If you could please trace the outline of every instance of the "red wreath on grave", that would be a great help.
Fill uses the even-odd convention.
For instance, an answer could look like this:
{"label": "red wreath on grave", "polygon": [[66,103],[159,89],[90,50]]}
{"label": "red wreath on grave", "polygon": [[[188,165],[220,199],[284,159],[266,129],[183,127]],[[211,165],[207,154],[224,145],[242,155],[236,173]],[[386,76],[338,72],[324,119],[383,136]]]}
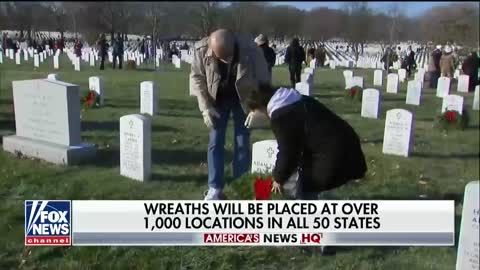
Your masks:
{"label": "red wreath on grave", "polygon": [[468,126],[469,118],[467,111],[465,110],[464,110],[461,115],[460,112],[453,110],[447,110],[439,116],[437,117],[437,121],[436,126],[444,130],[448,130],[453,129],[463,130]]}
{"label": "red wreath on grave", "polygon": [[82,99],[83,106],[87,108],[92,108],[97,107],[99,106],[100,98],[100,97],[95,91],[91,90],[87,92],[87,93]]}

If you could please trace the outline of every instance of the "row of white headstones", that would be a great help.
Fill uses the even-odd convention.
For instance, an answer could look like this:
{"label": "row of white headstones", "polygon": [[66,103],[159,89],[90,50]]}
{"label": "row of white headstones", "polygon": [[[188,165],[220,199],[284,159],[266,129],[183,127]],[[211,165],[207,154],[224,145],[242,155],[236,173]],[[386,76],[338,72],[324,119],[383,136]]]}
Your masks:
{"label": "row of white headstones", "polygon": [[[5,56],[9,59],[13,60],[18,65],[22,65],[22,54],[23,56],[23,61],[28,62],[30,58],[34,59],[33,64],[35,68],[39,67],[48,57],[53,56],[53,63],[54,69],[59,69],[59,62],[60,50],[55,51],[47,47],[43,52],[39,53],[31,47],[25,50],[20,50],[15,54],[13,49],[7,49],[5,52]],[[94,67],[99,60],[99,54],[96,49],[88,47],[82,49],[82,53],[80,57],[75,54],[73,47],[71,47],[64,49],[66,54],[74,67],[74,71],[81,71],[81,59],[92,67]],[[137,50],[134,51],[126,50],[123,55],[123,61],[125,62],[131,60],[135,61],[137,66],[143,64],[146,59],[146,54],[142,54]],[[193,60],[193,56],[191,51],[183,50],[181,52],[181,58],[175,55],[172,58],[172,63],[178,70],[181,66],[181,60],[191,64]],[[159,67],[162,59],[163,53],[162,49],[157,49],[157,54],[155,60],[156,67]],[[108,51],[108,61],[112,64],[114,60],[114,56],[111,51]],[[4,63],[3,55],[4,54],[0,53],[0,64]]]}

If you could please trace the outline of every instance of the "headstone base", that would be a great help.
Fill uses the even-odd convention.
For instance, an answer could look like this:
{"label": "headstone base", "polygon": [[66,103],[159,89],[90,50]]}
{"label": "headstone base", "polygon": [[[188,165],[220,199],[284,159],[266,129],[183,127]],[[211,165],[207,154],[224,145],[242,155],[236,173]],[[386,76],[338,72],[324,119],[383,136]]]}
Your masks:
{"label": "headstone base", "polygon": [[96,154],[96,147],[93,145],[85,143],[79,146],[66,146],[42,141],[29,139],[27,138],[14,135],[3,137],[3,150],[14,154],[19,153],[25,156],[36,158],[60,165],[69,165],[81,163],[84,161],[94,158]]}

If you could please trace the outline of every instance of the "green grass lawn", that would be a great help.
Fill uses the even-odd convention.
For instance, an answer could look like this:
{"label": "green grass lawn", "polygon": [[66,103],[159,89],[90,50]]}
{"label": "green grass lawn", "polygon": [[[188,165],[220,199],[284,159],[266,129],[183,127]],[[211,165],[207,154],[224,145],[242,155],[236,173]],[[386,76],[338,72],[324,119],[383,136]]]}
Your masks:
{"label": "green grass lawn", "polygon": [[[50,57],[40,68],[33,70],[33,61],[18,66],[6,59],[0,66],[0,131],[2,135],[14,133],[15,126],[12,105],[11,81],[44,78],[50,73],[57,73],[61,80],[79,85],[83,94],[88,90],[88,76],[100,75],[105,77],[106,106],[82,112],[82,140],[99,145],[98,158],[84,165],[66,167],[52,165],[38,160],[20,159],[0,150],[0,269],[264,269],[329,269],[362,270],[387,269],[452,270],[455,264],[457,247],[341,247],[335,257],[303,256],[298,248],[236,247],[24,247],[24,199],[118,200],[141,199],[203,199],[203,192],[207,187],[206,151],[208,140],[208,131],[198,110],[196,99],[188,96],[188,83],[189,65],[183,63],[180,71],[166,64],[159,73],[148,69],[133,71],[91,68],[82,61],[82,72],[75,72],[66,58],[61,58],[61,70],[53,71],[53,61]],[[421,107],[405,105],[406,83],[402,83],[398,94],[386,94],[384,85],[382,91],[381,115],[379,119],[365,119],[360,117],[361,104],[344,101],[343,69],[315,71],[314,96],[350,123],[360,135],[369,170],[364,180],[346,185],[335,192],[339,199],[421,199],[455,199],[457,239],[465,184],[479,178],[479,112],[472,111],[473,93],[465,94],[465,105],[471,117],[470,126],[464,131],[443,132],[432,127],[435,118],[440,112],[442,99],[436,98],[434,89],[424,89]],[[159,114],[152,121],[152,181],[143,183],[119,176],[119,118],[125,114],[139,113],[139,95],[140,81],[155,80],[159,87]],[[414,147],[410,158],[382,155],[382,147],[384,124],[386,111],[393,108],[404,108],[414,113]],[[275,67],[274,72],[274,84],[289,85],[286,67]],[[355,70],[354,74],[364,77],[365,89],[373,84],[373,70]],[[252,132],[251,142],[274,138],[270,131],[263,130]],[[232,157],[232,127],[230,122],[226,143],[227,161],[229,165]],[[228,181],[231,181],[231,169],[227,167]],[[241,181],[249,181],[253,177],[245,176]],[[450,93],[457,93],[455,84]],[[228,191],[235,195],[229,183]]]}

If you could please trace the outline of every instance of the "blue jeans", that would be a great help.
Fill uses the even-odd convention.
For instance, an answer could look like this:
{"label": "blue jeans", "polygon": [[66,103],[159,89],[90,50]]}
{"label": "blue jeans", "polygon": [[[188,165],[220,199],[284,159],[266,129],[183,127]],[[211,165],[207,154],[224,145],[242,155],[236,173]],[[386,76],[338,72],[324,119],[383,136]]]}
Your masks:
{"label": "blue jeans", "polygon": [[215,108],[221,117],[213,120],[214,127],[210,130],[207,160],[208,162],[208,184],[210,188],[224,189],[224,173],[225,141],[225,137],[228,120],[231,111],[233,115],[234,127],[234,145],[233,168],[233,178],[237,178],[248,171],[251,162],[250,145],[250,131],[243,125],[246,119],[246,115],[241,106],[238,98],[228,98],[217,103]]}

